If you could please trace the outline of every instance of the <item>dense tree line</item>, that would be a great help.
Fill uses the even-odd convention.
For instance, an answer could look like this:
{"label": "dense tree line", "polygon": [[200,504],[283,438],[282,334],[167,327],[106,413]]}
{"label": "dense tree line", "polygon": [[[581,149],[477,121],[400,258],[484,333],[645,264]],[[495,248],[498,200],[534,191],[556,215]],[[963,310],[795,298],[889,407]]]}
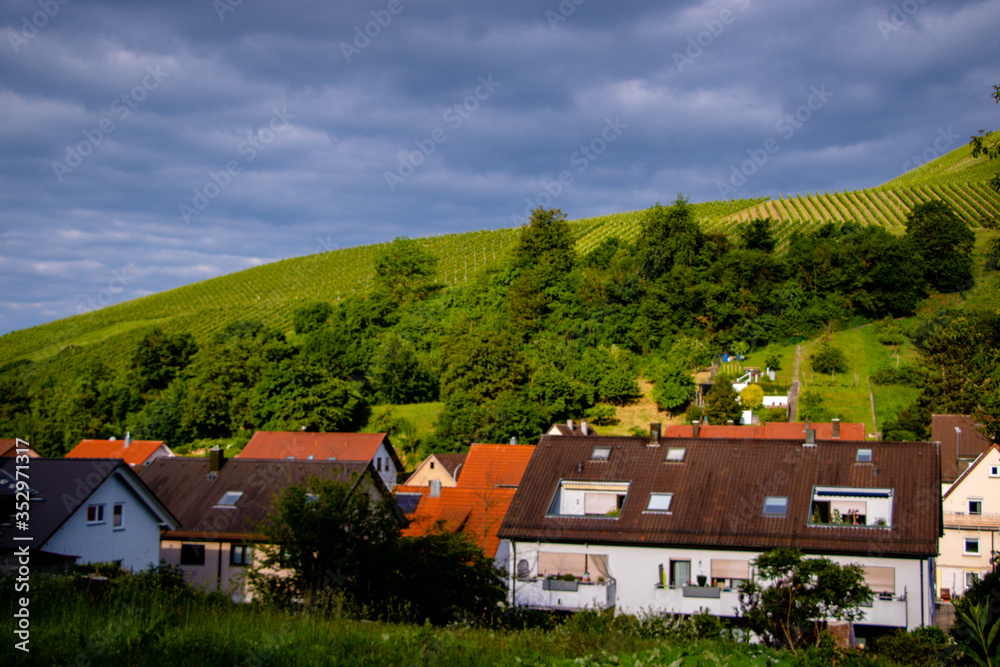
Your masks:
{"label": "dense tree line", "polygon": [[[131,430],[133,437],[163,439],[174,445],[200,438],[224,438],[258,429],[356,430],[369,421],[374,405],[437,401],[445,403],[433,436],[422,444],[405,436],[403,446],[431,451],[459,450],[474,442],[533,441],[550,423],[584,417],[599,425],[614,417],[612,406],[628,404],[640,395],[637,379],[641,375],[654,381],[654,398],[665,410],[682,410],[695,394],[689,373],[726,349],[757,347],[814,333],[833,322],[842,327],[888,316],[911,315],[928,292],[964,289],[972,285],[971,230],[945,203],[933,202],[915,206],[900,237],[880,227],[829,223],[805,233],[793,233],[781,254],[769,220],[748,222],[730,238],[701,230],[684,197],[669,206],[657,205],[646,211],[642,232],[634,243],[611,237],[582,257],[575,253],[573,236],[561,210],[536,209],[509,258],[479,273],[467,286],[442,289],[436,279],[437,258],[410,239],[396,239],[375,262],[375,288],[366,296],[353,296],[334,304],[319,300],[299,306],[293,315],[294,334],[288,335],[260,321],[235,321],[198,347],[189,335],[150,330],[135,348],[128,374],[114,376],[101,364],[86,365],[61,385],[50,378],[25,383],[24,361],[0,370],[0,430],[29,436],[48,454],[61,454],[83,437],[107,437]],[[989,337],[969,343],[972,359],[964,367],[927,381],[925,396],[944,395],[955,408],[972,408],[974,392],[993,382],[983,362],[1000,342]],[[934,352],[950,336],[984,336],[974,314],[959,314],[917,335],[930,360],[954,367],[954,358]],[[380,427],[405,435],[408,426],[381,408],[374,416]],[[733,418],[723,409],[717,419]]]}

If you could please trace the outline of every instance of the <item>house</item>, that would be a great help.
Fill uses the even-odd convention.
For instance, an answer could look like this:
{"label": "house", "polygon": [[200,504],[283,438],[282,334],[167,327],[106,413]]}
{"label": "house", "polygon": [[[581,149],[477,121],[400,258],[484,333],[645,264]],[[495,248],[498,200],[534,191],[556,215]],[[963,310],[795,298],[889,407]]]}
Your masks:
{"label": "house", "polygon": [[212,449],[208,458],[161,458],[150,464],[142,474],[142,479],[150,489],[177,518],[178,525],[162,533],[159,552],[161,562],[181,567],[188,582],[206,590],[227,592],[236,600],[249,600],[251,596],[245,581],[246,567],[254,562],[255,547],[264,539],[259,527],[271,510],[274,498],[291,485],[302,484],[314,477],[355,483],[358,493],[367,493],[376,501],[389,494],[380,476],[367,461],[318,461],[278,459],[226,459],[221,449]]}
{"label": "house", "polygon": [[25,452],[28,457],[33,458],[41,457],[28,442],[23,440],[15,439],[0,439],[0,458],[11,457],[18,455],[18,450]]}
{"label": "house", "polygon": [[[27,463],[15,458],[2,458],[0,464],[0,569],[9,571],[18,567],[18,549],[30,546],[31,573],[64,571],[76,564],[116,562],[129,571],[137,571],[159,563],[160,527],[171,529],[178,527],[176,519],[125,462],[106,459],[68,459],[30,458]],[[29,487],[26,492],[17,490],[17,481],[26,481]]]}
{"label": "house", "polygon": [[84,439],[67,454],[65,458],[94,458],[121,459],[133,467],[141,466],[161,457],[172,457],[176,455],[161,441],[154,441],[132,440],[130,435],[126,434],[126,438],[120,441],[114,438],[110,438],[106,440],[94,439]]}
{"label": "house", "polygon": [[456,454],[431,454],[423,461],[404,483],[408,487],[430,487],[433,481],[439,481],[442,488],[455,487],[467,454]]}
{"label": "house", "polygon": [[598,435],[585,420],[577,424],[572,420],[567,420],[566,424],[558,423],[553,425],[546,433],[546,435],[583,436]]}
{"label": "house", "polygon": [[322,433],[300,432],[275,432],[257,431],[235,459],[294,459],[323,461],[370,462],[381,477],[384,484],[391,490],[397,484],[397,474],[404,469],[386,433]]}
{"label": "house", "polygon": [[931,441],[941,442],[942,460],[942,493],[981,455],[990,449],[992,443],[983,433],[981,424],[968,415],[932,415],[932,430]]}
{"label": "house", "polygon": [[497,533],[535,448],[530,445],[473,444],[466,457],[458,483],[453,487],[445,487],[434,484],[429,488],[411,487],[397,487],[395,495],[410,522],[403,532],[403,536],[419,536],[438,530],[466,533],[483,550],[484,554],[495,559],[499,566],[506,567],[509,553],[509,541],[499,539]]}
{"label": "house", "polygon": [[940,455],[934,443],[870,443],[815,439],[811,429],[803,440],[661,438],[656,427],[648,437],[541,437],[497,536],[511,541],[510,594],[512,604],[549,609],[615,608],[619,613],[694,613],[703,609],[720,616],[738,616],[737,585],[750,576],[755,556],[778,547],[798,548],[808,555],[823,555],[841,564],[856,563],[865,568],[867,583],[879,594],[866,611],[859,635],[869,626],[914,628],[934,622],[934,573],[941,523],[938,492]]}
{"label": "house", "polygon": [[991,571],[991,557],[1000,550],[1000,446],[994,445],[976,459],[947,490],[942,499],[944,534],[940,541],[940,555],[938,559],[937,594],[941,600],[964,594],[976,577],[980,577]]}
{"label": "house", "polygon": [[770,422],[760,425],[716,425],[700,423],[677,425],[668,424],[662,428],[663,437],[674,438],[748,438],[770,440],[805,439],[807,429],[813,430],[817,439],[861,441],[865,439],[864,423],[842,423],[835,418],[831,423]]}

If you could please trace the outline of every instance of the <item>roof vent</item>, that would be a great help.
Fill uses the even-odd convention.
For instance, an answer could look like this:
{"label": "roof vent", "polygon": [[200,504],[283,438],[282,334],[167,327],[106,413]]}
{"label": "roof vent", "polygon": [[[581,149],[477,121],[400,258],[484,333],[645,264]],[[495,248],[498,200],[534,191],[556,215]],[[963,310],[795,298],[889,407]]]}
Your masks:
{"label": "roof vent", "polygon": [[430,481],[430,490],[429,497],[440,497],[442,485],[441,481],[436,479]]}
{"label": "roof vent", "polygon": [[127,431],[125,437],[124,448],[128,448],[131,442],[130,432]]}
{"label": "roof vent", "polygon": [[510,445],[517,445],[518,443],[516,435],[515,437],[511,437],[510,441]]}

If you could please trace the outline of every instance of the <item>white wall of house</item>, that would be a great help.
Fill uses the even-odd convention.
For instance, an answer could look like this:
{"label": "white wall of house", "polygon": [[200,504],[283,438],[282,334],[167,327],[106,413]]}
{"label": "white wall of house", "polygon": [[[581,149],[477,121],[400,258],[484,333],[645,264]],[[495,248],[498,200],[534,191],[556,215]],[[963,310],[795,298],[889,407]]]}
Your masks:
{"label": "white wall of house", "polygon": [[[77,564],[120,561],[123,568],[136,571],[158,563],[160,532],[157,518],[140,498],[115,474],[108,478],[41,548],[46,551],[61,554],[78,556]],[[101,521],[88,521],[88,510],[90,506],[101,507]],[[121,505],[121,526],[114,526],[115,505]],[[62,502],[54,498],[48,502]]]}
{"label": "white wall of house", "polygon": [[394,462],[386,446],[385,442],[380,444],[372,461],[373,466],[380,476],[387,487],[390,491],[395,487],[398,473]]}
{"label": "white wall of house", "polygon": [[[232,542],[201,542],[193,540],[163,540],[160,546],[160,555],[161,563],[180,567],[188,583],[206,591],[221,591],[231,596],[234,601],[248,601],[250,597],[245,582],[246,566],[231,564]],[[181,564],[182,545],[194,545],[204,546],[204,565]],[[255,563],[262,557],[258,549],[254,549],[253,556]]]}
{"label": "white wall of house", "polygon": [[940,598],[946,590],[949,596],[962,595],[967,589],[973,576],[983,576],[991,570],[990,559],[993,553],[1000,548],[1000,469],[1000,453],[995,449],[989,449],[973,469],[957,482],[942,503],[944,515],[944,534],[940,540],[940,556],[938,560],[938,582],[937,593]]}
{"label": "white wall of house", "polygon": [[[692,614],[704,608],[719,616],[735,616],[738,612],[737,594],[732,579],[719,581],[718,591],[684,591],[682,585],[671,586],[671,572],[690,571],[689,579],[696,587],[699,575],[704,575],[711,586],[714,560],[717,574],[726,569],[739,569],[740,563],[749,563],[758,553],[724,550],[559,544],[514,541],[508,572],[513,581],[513,603],[547,607],[545,595],[559,600],[559,608],[574,608],[572,600],[579,599],[592,606],[607,591],[612,592],[607,605],[614,604],[618,613],[675,613]],[[833,562],[893,570],[879,570],[884,580],[887,575],[892,587],[891,599],[876,599],[866,613],[865,623],[914,629],[922,624],[933,624],[934,605],[933,560],[847,556],[828,556]],[[516,578],[519,562],[526,561],[530,577],[538,576],[538,555],[543,553],[603,555],[607,557],[607,570],[615,586],[601,587],[612,583],[592,581],[580,587],[577,592],[555,596],[549,591],[542,591],[542,580],[524,581]],[[675,562],[689,563],[688,567],[671,565]],[[712,597],[694,596],[710,592]]]}

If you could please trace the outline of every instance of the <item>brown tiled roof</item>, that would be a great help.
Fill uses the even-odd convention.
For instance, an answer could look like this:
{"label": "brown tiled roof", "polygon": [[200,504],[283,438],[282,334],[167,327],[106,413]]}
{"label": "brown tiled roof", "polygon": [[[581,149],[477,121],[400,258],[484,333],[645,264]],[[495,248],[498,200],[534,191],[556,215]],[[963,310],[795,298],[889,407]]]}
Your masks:
{"label": "brown tiled roof", "polygon": [[[0,439],[0,457],[13,457],[17,456],[18,443],[17,439]],[[27,446],[22,445],[20,449],[28,449],[27,455],[32,458],[40,457],[39,455],[29,443]]]}
{"label": "brown tiled roof", "polygon": [[599,435],[597,433],[590,424],[587,425],[588,431],[587,436],[584,436],[582,429],[582,422],[574,422],[572,428],[566,423],[557,423],[552,426],[557,429],[560,435],[567,436],[582,436],[586,437]]}
{"label": "brown tiled roof", "polygon": [[[649,438],[617,437],[567,438],[542,436],[498,535],[502,538],[563,542],[714,547],[755,550],[789,546],[815,553],[869,553],[935,556],[941,531],[940,462],[938,448],[932,443],[871,443],[840,441],[818,441],[817,446],[807,447],[799,440],[674,439],[668,445],[687,447],[683,463],[665,463],[666,445],[648,446]],[[815,486],[891,488],[894,494],[893,521],[890,529],[809,525],[812,494]],[[561,480],[631,482],[619,518],[557,517],[545,516]],[[788,496],[788,515],[782,519],[762,516],[764,496]],[[650,513],[645,510],[651,492],[673,492],[671,513]],[[613,447],[606,462],[590,461],[595,444]],[[858,447],[873,449],[873,464],[855,463]]]}
{"label": "brown tiled roof", "polygon": [[[992,443],[982,432],[982,425],[968,415],[932,415],[932,440],[941,443],[941,456],[942,462],[941,475],[943,484],[954,482],[967,467],[970,462],[989,449]],[[961,430],[961,435],[955,432],[956,427]]]}
{"label": "brown tiled roof", "polygon": [[324,433],[302,432],[276,432],[256,431],[247,444],[235,458],[242,459],[300,459],[307,460],[311,456],[316,460],[359,461],[363,462],[372,461],[381,443],[386,442],[388,453],[393,459],[397,470],[402,470],[403,466],[390,442],[386,433]]}
{"label": "brown tiled roof", "polygon": [[[143,481],[181,523],[176,531],[166,533],[165,537],[212,539],[252,539],[259,536],[259,526],[271,509],[273,497],[291,485],[304,483],[312,477],[348,481],[368,472],[371,480],[384,496],[388,494],[378,475],[371,470],[369,462],[340,461],[336,462],[316,461],[241,459],[227,459],[215,477],[209,478],[209,458],[163,457],[153,461],[142,474]],[[243,491],[234,507],[224,508],[216,506],[227,491]]]}
{"label": "brown tiled roof", "polygon": [[65,458],[114,458],[123,460],[131,466],[135,466],[145,463],[150,456],[160,447],[164,445],[164,441],[152,441],[132,440],[127,443],[123,440],[84,439],[67,454]]}
{"label": "brown tiled roof", "polygon": [[459,454],[434,454],[435,457],[441,464],[456,482],[461,474],[461,468],[466,460],[467,454],[463,453]]}

